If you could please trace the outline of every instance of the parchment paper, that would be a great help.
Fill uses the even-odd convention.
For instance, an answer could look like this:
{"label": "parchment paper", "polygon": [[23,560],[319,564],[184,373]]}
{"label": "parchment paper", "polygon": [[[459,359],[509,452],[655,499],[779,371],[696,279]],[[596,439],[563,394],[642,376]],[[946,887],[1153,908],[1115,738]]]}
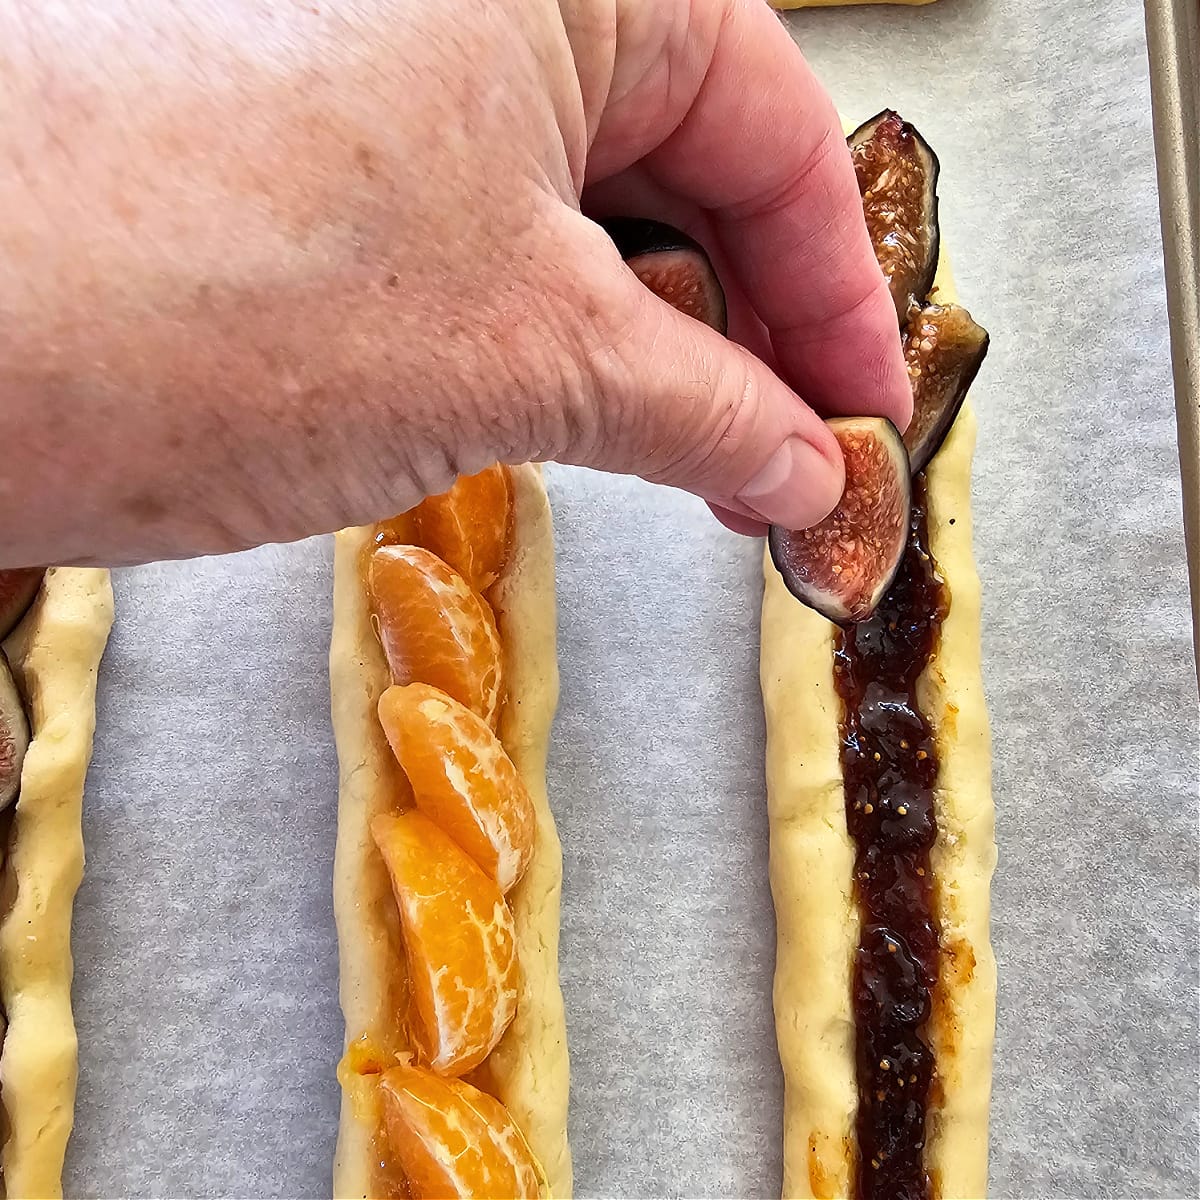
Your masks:
{"label": "parchment paper", "polygon": [[[982,425],[976,481],[977,547],[985,588],[985,666],[994,732],[1000,861],[993,918],[1001,984],[993,1125],[993,1192],[1000,1197],[1197,1195],[1197,729],[1142,19],[1136,0],[1097,6],[1073,0],[946,0],[929,8],[824,10],[798,14],[790,24],[847,114],[863,118],[890,103],[919,125],[943,160],[943,219],[964,299],[993,333],[993,348],[974,394]],[[331,547],[324,539],[230,558],[117,572],[118,620],[103,668],[98,736],[85,818],[89,865],[74,924],[82,1079],[65,1184],[70,1195],[325,1196],[339,1099],[333,1071],[341,1039],[330,884],[337,770],[326,709]],[[572,1051],[572,1135],[581,1196],[778,1195],[780,1086],[769,1003],[775,937],[767,886],[760,702],[757,686],[758,546],[721,531],[690,498],[637,483],[556,469],[549,474],[558,529],[562,699],[549,775],[565,848],[562,970]]]}

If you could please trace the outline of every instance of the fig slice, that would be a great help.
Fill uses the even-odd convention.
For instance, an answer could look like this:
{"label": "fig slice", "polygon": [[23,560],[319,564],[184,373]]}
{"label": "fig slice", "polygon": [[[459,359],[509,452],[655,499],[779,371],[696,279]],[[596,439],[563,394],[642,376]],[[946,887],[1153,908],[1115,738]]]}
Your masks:
{"label": "fig slice", "polygon": [[29,741],[29,727],[20,696],[4,653],[0,650],[0,810],[6,808],[15,798],[19,787],[22,765]]}
{"label": "fig slice", "polygon": [[968,311],[958,305],[932,305],[911,308],[903,337],[905,357],[912,388],[914,410],[912,420],[904,435],[913,475],[923,470],[937,452],[951,428],[988,349],[988,332],[975,322]]}
{"label": "fig slice", "polygon": [[0,639],[6,637],[20,620],[31,604],[41,583],[44,573],[42,568],[0,570]]}
{"label": "fig slice", "polygon": [[887,282],[902,325],[912,302],[923,303],[933,283],[939,255],[938,205],[936,187],[939,171],[938,158],[914,127],[893,111],[885,110],[856,129],[848,139],[862,197],[864,215],[877,260]]}
{"label": "fig slice", "polygon": [[613,241],[626,264],[651,291],[680,311],[708,325],[723,335],[727,332],[727,313],[724,293],[710,259],[701,245],[684,233],[664,223],[640,218],[611,218],[599,222]]}
{"label": "fig slice", "polygon": [[846,471],[845,488],[840,502],[824,520],[809,529],[794,531],[772,526],[768,537],[772,559],[787,588],[796,598],[837,624],[851,624],[869,618],[896,576],[909,537],[912,485],[907,452],[898,429],[884,417],[836,418],[826,422],[842,447]]}

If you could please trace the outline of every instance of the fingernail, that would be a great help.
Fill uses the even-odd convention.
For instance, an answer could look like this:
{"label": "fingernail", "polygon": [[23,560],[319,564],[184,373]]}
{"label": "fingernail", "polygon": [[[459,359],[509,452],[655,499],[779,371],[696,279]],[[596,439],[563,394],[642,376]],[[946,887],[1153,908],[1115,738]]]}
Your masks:
{"label": "fingernail", "polygon": [[792,436],[777,449],[764,466],[737,495],[737,499],[767,522],[793,529],[805,528],[817,523],[831,511],[840,497],[844,482],[843,470],[808,441],[798,436]]}

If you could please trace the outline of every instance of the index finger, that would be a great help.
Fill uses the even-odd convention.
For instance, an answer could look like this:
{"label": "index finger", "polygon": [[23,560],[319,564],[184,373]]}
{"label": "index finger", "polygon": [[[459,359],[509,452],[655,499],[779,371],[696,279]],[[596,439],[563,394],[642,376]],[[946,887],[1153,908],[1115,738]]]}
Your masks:
{"label": "index finger", "polygon": [[903,430],[912,414],[911,389],[903,360],[895,307],[870,244],[854,169],[834,105],[783,26],[768,7],[757,0],[731,0],[703,81],[682,122],[644,161],[657,182],[709,209],[722,249],[769,334],[782,375],[810,404],[824,412],[886,415]]}

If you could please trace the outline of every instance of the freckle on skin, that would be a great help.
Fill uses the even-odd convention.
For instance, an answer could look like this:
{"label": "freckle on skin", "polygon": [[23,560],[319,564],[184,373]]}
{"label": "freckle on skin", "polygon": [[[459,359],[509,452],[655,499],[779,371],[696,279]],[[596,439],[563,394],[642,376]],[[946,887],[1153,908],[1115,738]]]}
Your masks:
{"label": "freckle on skin", "polygon": [[322,422],[314,413],[318,411],[327,398],[326,390],[321,386],[305,388],[297,397],[295,411],[296,424],[307,440],[318,440],[323,434]]}
{"label": "freckle on skin", "polygon": [[357,143],[354,149],[354,156],[355,162],[362,173],[368,180],[373,180],[376,175],[373,159],[370,149],[363,143]]}
{"label": "freckle on skin", "polygon": [[153,524],[159,522],[170,514],[170,506],[159,497],[148,493],[134,495],[126,500],[124,506],[130,515],[137,521],[144,524]]}
{"label": "freckle on skin", "polygon": [[111,204],[112,211],[116,218],[128,226],[136,226],[140,217],[140,210],[137,204],[130,198],[122,193],[113,193]]}

